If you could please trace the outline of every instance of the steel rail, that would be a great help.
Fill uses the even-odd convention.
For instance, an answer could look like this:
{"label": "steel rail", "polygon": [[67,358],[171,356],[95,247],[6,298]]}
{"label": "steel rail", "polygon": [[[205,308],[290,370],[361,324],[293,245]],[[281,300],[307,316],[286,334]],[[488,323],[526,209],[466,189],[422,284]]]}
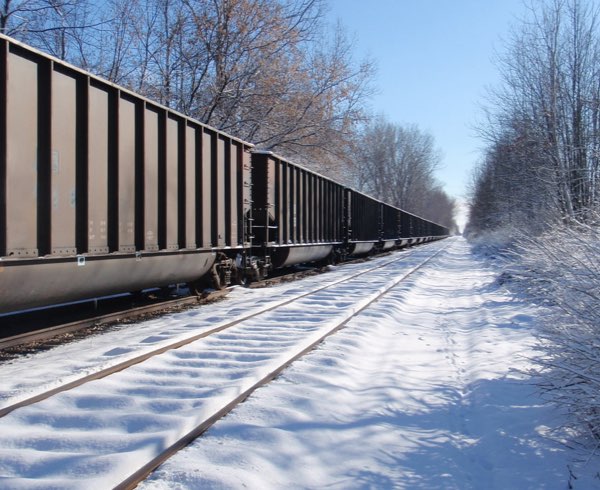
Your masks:
{"label": "steel rail", "polygon": [[120,321],[135,319],[141,316],[162,311],[173,307],[200,304],[227,294],[228,290],[220,290],[209,293],[209,295],[203,297],[195,296],[187,296],[158,302],[153,304],[129,308],[101,315],[85,318],[71,322],[28,332],[0,339],[0,351],[12,347],[16,347],[36,342],[40,342],[47,341],[60,335],[73,332],[94,326],[98,326]]}
{"label": "steel rail", "polygon": [[[159,466],[180,450],[187,446],[200,436],[219,420],[229,413],[238,405],[247,399],[254,391],[270,382],[294,362],[308,353],[327,338],[343,328],[354,318],[371,305],[378,301],[392,289],[423,267],[448,247],[448,244],[395,280],[385,289],[355,311],[349,316],[326,332],[308,346],[285,361],[276,368],[247,389],[226,405],[216,411],[193,429],[119,484],[115,486],[113,490],[127,490],[134,489],[139,483],[145,479]],[[313,294],[316,290],[307,294]]]}
{"label": "steel rail", "polygon": [[[37,342],[48,341],[58,336],[68,333],[75,332],[88,328],[126,320],[130,320],[174,307],[193,305],[201,305],[219,298],[227,294],[231,288],[212,291],[207,294],[200,296],[193,295],[162,301],[147,305],[122,309],[109,313],[89,317],[58,325],[26,332],[8,337],[0,338],[0,352],[9,348],[23,346]],[[305,270],[270,277],[261,281],[250,283],[248,288],[257,288],[266,287],[289,280],[295,280],[304,277],[307,273],[314,272],[316,268],[310,268]],[[348,265],[356,261],[349,261]]]}
{"label": "steel rail", "polygon": [[[154,304],[124,309],[101,315],[92,316],[78,320],[22,333],[8,337],[0,338],[0,352],[7,349],[50,340],[61,335],[82,330],[86,328],[104,325],[111,323],[134,319],[174,307],[204,304],[227,294],[231,288],[213,291],[204,296],[189,296],[168,300],[164,300]],[[295,280],[303,278],[306,274],[314,272],[317,268],[310,268],[305,270],[279,275],[272,276],[260,281],[251,283],[247,286],[252,289],[267,287],[289,280]],[[344,265],[357,263],[360,259],[344,262]]]}
{"label": "steel rail", "polygon": [[302,298],[365,274],[385,267],[393,263],[405,260],[407,256],[402,256],[370,268],[342,278],[307,292],[299,294],[287,299],[245,315],[210,329],[126,360],[88,375],[78,378],[47,391],[25,398],[20,401],[0,408],[0,419],[17,409],[39,402],[59,393],[73,389],[89,382],[104,378],[138,364],[156,356],[192,343],[196,341],[227,329],[242,322],[289,304]]}

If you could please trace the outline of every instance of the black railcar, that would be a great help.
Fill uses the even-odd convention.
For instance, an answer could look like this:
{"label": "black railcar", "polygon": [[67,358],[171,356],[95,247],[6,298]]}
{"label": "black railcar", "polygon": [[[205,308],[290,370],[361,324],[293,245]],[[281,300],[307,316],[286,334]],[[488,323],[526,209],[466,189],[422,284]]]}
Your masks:
{"label": "black railcar", "polygon": [[382,219],[381,214],[381,202],[367,195],[346,187],[345,194],[345,201],[344,205],[346,210],[347,230],[346,238],[349,255],[364,255],[370,253],[381,240]]}
{"label": "black railcar", "polygon": [[401,241],[402,233],[402,216],[405,212],[393,206],[382,202],[381,205],[381,248],[384,250],[390,249],[396,246],[403,246],[407,244]]}
{"label": "black railcar", "polygon": [[341,184],[293,163],[269,152],[252,152],[252,174],[253,254],[268,261],[267,267],[278,268],[306,262],[314,262],[326,259],[345,242],[344,212],[344,195],[345,189]]}
{"label": "black railcar", "polygon": [[0,312],[178,283],[193,282],[232,258],[237,251],[251,248],[246,222],[250,211],[250,152],[252,145],[215,130],[1,35],[0,40]]}
{"label": "black railcar", "polygon": [[0,313],[184,282],[195,288],[210,279],[216,288],[237,281],[262,278],[275,268],[307,262],[329,261],[446,236],[449,230],[393,207],[268,152],[253,151],[253,145],[198,122],[0,34]]}

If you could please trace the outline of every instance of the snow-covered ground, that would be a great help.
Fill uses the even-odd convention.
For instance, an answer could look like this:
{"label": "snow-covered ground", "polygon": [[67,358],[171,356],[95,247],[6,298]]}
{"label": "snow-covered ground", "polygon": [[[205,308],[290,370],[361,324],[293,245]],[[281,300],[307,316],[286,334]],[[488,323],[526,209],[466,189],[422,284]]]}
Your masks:
{"label": "snow-covered ground", "polygon": [[537,321],[543,321],[537,309],[509,295],[495,284],[497,273],[473,255],[465,240],[456,239],[449,249],[435,260],[436,269],[430,267],[414,275],[391,293],[289,369],[273,383],[261,389],[197,441],[161,467],[140,487],[147,490],[189,488],[378,488],[535,489],[600,488],[600,457],[583,454],[549,437],[550,431],[562,425],[562,416],[542,402],[533,380],[524,374],[536,339],[531,335]]}
{"label": "snow-covered ground", "polygon": [[6,405],[83,374],[231,320],[235,316],[283,302],[323,282],[332,283],[397,256],[406,258],[369,276],[269,316],[245,322],[237,331],[224,333],[139,365],[135,370],[54,397],[35,407],[20,409],[0,420],[0,488],[110,488],[111,475],[132,471],[144,454],[150,455],[169,444],[175,430],[184,433],[196,419],[272,367],[284,355],[283,348],[298,349],[336,321],[351,314],[357,297],[364,304],[376,291],[400,278],[425,257],[446,248],[427,265],[405,280],[266,387],[260,389],[200,439],[162,467],[141,487],[149,489],[184,488],[569,488],[600,487],[598,456],[589,458],[548,436],[563,420],[561,414],[542,403],[533,380],[521,373],[528,368],[535,340],[532,333],[541,311],[507,294],[494,283],[497,273],[482,260],[473,256],[463,239],[454,239],[335,269],[326,275],[262,290],[237,289],[227,301],[127,327],[126,340],[118,331],[0,365],[0,405]]}

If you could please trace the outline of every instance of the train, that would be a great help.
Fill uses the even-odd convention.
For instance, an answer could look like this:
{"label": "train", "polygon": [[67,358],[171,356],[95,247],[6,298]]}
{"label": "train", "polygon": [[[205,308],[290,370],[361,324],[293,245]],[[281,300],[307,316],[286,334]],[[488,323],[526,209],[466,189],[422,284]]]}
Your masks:
{"label": "train", "polygon": [[275,270],[303,263],[331,263],[387,249],[440,239],[448,236],[448,229],[371,197],[270,152],[257,150],[253,145],[197,121],[10,38],[0,34],[0,314],[176,284],[187,284],[195,293],[210,283],[214,287],[263,279]]}

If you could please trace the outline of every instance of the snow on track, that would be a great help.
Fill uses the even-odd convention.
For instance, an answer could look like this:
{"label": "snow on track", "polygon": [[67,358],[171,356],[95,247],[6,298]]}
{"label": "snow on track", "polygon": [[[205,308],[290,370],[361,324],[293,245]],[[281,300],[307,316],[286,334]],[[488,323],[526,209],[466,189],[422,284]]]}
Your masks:
{"label": "snow on track", "polygon": [[[315,294],[224,331],[144,362],[130,369],[52,397],[35,405],[18,409],[0,420],[0,485],[5,488],[109,488],[126,478],[137,468],[152,458],[282,363],[292,353],[299,352],[334,326],[352,315],[361,304],[366,304],[383,289],[445,245],[434,244],[398,256],[406,259]],[[99,353],[92,341],[70,347],[73,357],[54,358],[57,364],[47,364],[49,374],[43,374],[49,356],[40,355],[21,362],[21,373],[25,379],[23,392],[35,390],[33,370],[44,379],[39,385],[47,385],[54,372],[62,379],[78,374],[76,366],[97,366]],[[135,329],[131,332],[135,340],[124,339],[109,349],[104,335],[98,340],[105,355],[120,357],[140,348]],[[254,299],[271,295],[270,302],[283,302],[293,289],[313,288],[317,282],[303,281],[288,287],[253,293]],[[167,331],[187,330],[192,313],[174,315],[165,321]],[[217,321],[231,321],[231,312],[224,318],[218,317],[218,310],[204,322],[211,327]],[[16,370],[13,391],[20,390],[17,362],[4,367]],[[332,274],[319,279],[331,282],[340,278]],[[372,267],[374,261],[362,265],[363,269]],[[198,310],[200,316],[207,311],[204,307]],[[351,267],[341,274],[350,275]],[[155,338],[145,331],[146,339]]]}
{"label": "snow on track", "polygon": [[[381,256],[365,263],[349,264],[333,268],[326,274],[304,279],[300,282],[293,282],[263,289],[234,288],[224,301],[134,324],[127,325],[122,329],[74,342],[5,363],[0,364],[2,375],[0,379],[0,408],[13,404],[42,392],[67,383],[84,375],[93,373],[162,347],[177,340],[183,340],[238,318],[287,301],[292,297],[323,285],[330,284],[352,275],[362,270],[389,262],[390,256]],[[418,248],[401,251],[397,256],[409,256],[420,252]],[[434,250],[439,249],[441,245],[436,243],[429,246]]]}
{"label": "snow on track", "polygon": [[[260,389],[200,439],[164,465],[140,487],[151,490],[178,488],[487,488],[600,488],[592,468],[598,468],[598,456],[585,464],[576,463],[577,453],[545,436],[562,422],[561,416],[541,402],[533,381],[523,374],[535,343],[532,333],[540,311],[497,288],[496,273],[470,254],[467,244],[459,238],[425,267],[407,279],[267,386]],[[370,294],[404,274],[427,255],[448,245],[447,241],[399,253],[407,259],[333,293],[326,292],[260,320],[250,320],[239,327],[178,350],[120,374],[53,397],[40,404],[17,410],[0,421],[0,488],[109,488],[190,428],[204,414],[214,410],[287,355],[288,348],[298,349],[330,324],[350,315],[357,296],[365,303]],[[175,338],[183,338],[269,304],[277,304],[324,281],[329,283],[391,259],[385,256],[369,262],[336,268],[329,274],[262,290],[238,290],[225,302],[172,315],[1,365],[0,398],[6,404],[63,380],[156,347]],[[578,479],[570,479],[568,465]]]}
{"label": "snow on track", "polygon": [[494,282],[497,274],[482,261],[470,255],[469,246],[460,238],[428,268],[416,273],[326,341],[319,348],[290,367],[278,379],[258,391],[194,443],[165,464],[139,488],[147,490],[207,488],[295,489],[300,488],[356,488],[533,489],[600,488],[598,455],[588,458],[547,437],[548,432],[562,423],[561,415],[542,403],[533,381],[521,372],[528,367],[535,340],[531,333],[541,311],[505,293]]}

